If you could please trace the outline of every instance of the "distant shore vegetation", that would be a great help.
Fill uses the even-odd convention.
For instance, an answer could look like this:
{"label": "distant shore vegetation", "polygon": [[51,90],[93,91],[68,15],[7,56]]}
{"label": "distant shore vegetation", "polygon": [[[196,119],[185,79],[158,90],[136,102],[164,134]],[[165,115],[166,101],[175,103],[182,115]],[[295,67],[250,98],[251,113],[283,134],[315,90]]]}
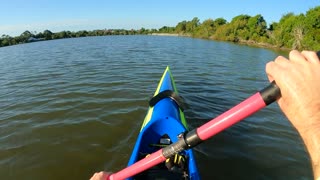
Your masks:
{"label": "distant shore vegetation", "polygon": [[199,18],[195,17],[192,20],[179,22],[175,27],[164,26],[159,29],[148,29],[142,28],[138,30],[110,29],[87,31],[86,30],[74,32],[68,31],[63,31],[54,33],[49,30],[37,33],[26,30],[20,36],[12,37],[8,35],[2,35],[0,38],[0,47],[38,41],[47,40],[70,38],[93,36],[122,35],[136,35],[159,34],[167,33],[168,34],[175,34],[181,36],[188,36],[190,37],[232,42],[252,45],[271,48],[296,49],[301,50],[301,49],[316,50],[320,50],[320,6],[309,9],[305,14],[298,14],[288,13],[282,16],[279,22],[273,22],[267,26],[267,23],[262,15],[251,16],[244,14],[236,16],[229,23],[223,18],[211,19],[207,19],[202,22],[201,23]]}

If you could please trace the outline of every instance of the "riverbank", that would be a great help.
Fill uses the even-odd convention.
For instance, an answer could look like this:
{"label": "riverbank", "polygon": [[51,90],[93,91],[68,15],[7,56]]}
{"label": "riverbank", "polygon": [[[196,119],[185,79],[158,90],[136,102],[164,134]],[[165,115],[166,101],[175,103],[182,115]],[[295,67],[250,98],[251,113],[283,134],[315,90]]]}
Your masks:
{"label": "riverbank", "polygon": [[158,36],[179,36],[179,34],[175,34],[165,33],[151,33],[151,35]]}
{"label": "riverbank", "polygon": [[283,51],[288,51],[292,50],[292,49],[284,47],[278,47],[278,46],[267,43],[258,42],[251,40],[240,40],[237,42],[233,42],[236,44],[241,44],[250,46],[255,47],[264,48]]}
{"label": "riverbank", "polygon": [[192,36],[188,34],[184,34],[180,33],[181,34],[175,33],[152,33],[149,35],[160,36],[172,36],[179,37],[177,36],[186,37],[192,37]]}
{"label": "riverbank", "polygon": [[[258,42],[251,40],[240,40],[236,42],[232,41],[222,41],[225,42],[230,42],[236,44],[246,45],[254,47],[264,48],[276,50],[285,51],[289,51],[292,49],[284,47],[279,47],[275,45],[269,44],[271,43],[266,43]],[[187,37],[201,39],[205,39],[207,38],[202,38],[194,37],[190,34],[180,33],[152,33],[149,35],[158,36],[165,36],[182,37]],[[212,38],[210,38],[206,40],[221,41],[223,40],[219,40]]]}

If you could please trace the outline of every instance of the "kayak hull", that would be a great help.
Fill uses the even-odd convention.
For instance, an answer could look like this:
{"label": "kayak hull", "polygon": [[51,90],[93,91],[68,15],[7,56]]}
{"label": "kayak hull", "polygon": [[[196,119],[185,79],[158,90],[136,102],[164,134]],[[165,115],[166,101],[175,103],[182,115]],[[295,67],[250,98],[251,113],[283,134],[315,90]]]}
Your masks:
{"label": "kayak hull", "polygon": [[[148,111],[143,123],[135,145],[128,163],[128,166],[132,165],[144,156],[152,153],[160,149],[159,144],[159,140],[163,138],[164,135],[170,139],[171,143],[178,141],[180,134],[186,132],[188,128],[183,112],[174,99],[167,97],[157,102],[153,107],[149,107]],[[155,96],[164,91],[170,90],[176,94],[178,94],[173,78],[170,71],[169,67],[167,67],[163,74],[163,75],[153,96]],[[191,149],[182,151],[183,156],[187,157],[187,161],[188,179],[200,179],[193,151]]]}

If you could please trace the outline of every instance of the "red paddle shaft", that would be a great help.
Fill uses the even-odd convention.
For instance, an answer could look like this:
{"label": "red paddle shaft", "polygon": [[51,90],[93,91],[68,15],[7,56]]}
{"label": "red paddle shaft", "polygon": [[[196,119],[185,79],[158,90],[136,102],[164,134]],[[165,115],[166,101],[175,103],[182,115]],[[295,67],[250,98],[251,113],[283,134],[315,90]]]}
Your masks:
{"label": "red paddle shaft", "polygon": [[[271,84],[259,92],[253,95],[234,107],[222,114],[203,125],[196,129],[189,132],[185,133],[183,138],[181,138],[176,142],[158,151],[128,167],[116,173],[110,175],[108,179],[111,180],[120,180],[128,178],[133,176],[162,162],[173,155],[184,150],[191,148],[195,146],[227,128],[247,117],[251,115],[275,101],[281,96],[280,90],[278,86],[273,81]],[[320,55],[320,51],[317,52],[318,58]]]}

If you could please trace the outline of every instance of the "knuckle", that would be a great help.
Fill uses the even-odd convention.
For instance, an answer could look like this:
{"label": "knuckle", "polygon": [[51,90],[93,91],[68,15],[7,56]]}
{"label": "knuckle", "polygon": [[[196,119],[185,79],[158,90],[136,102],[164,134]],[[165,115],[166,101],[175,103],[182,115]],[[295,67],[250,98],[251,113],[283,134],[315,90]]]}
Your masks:
{"label": "knuckle", "polygon": [[286,58],[282,56],[278,56],[275,60],[276,63],[278,63],[286,59]]}
{"label": "knuckle", "polygon": [[271,70],[274,65],[274,63],[272,60],[270,63],[269,61],[266,65],[266,68],[265,68],[268,73],[270,70],[270,68]]}

